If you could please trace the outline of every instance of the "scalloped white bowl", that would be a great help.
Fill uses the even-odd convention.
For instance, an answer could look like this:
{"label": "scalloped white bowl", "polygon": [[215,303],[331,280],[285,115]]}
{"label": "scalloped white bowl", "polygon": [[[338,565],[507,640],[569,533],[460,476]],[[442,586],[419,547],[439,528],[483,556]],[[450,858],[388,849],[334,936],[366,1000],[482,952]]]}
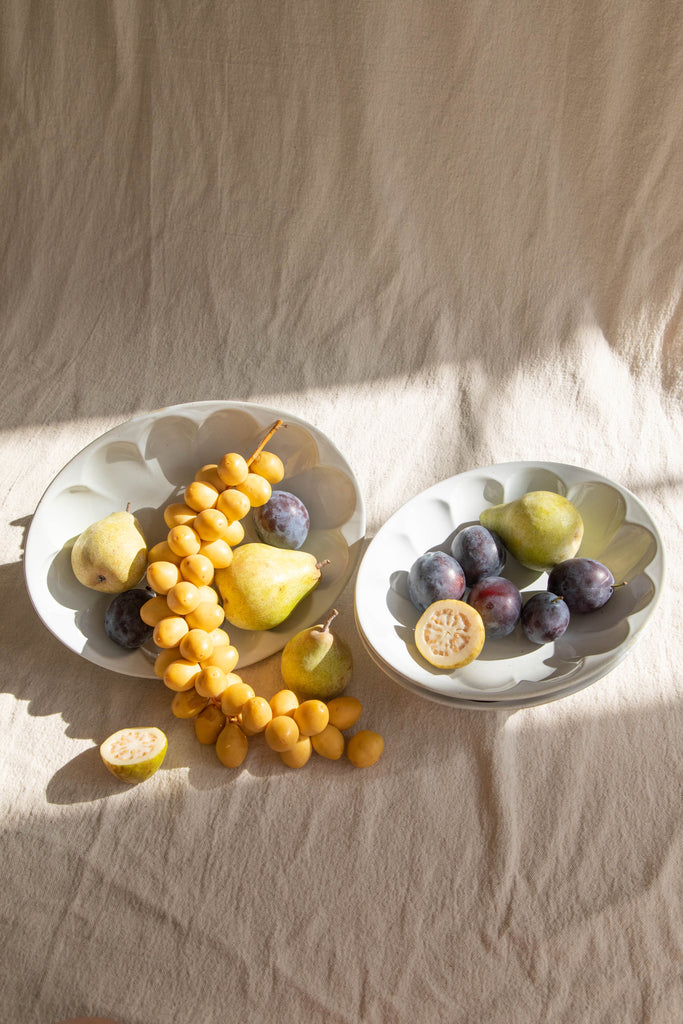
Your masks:
{"label": "scalloped white bowl", "polygon": [[[25,581],[33,604],[44,624],[67,647],[89,661],[122,674],[154,679],[155,648],[127,651],[114,644],[104,633],[103,616],[111,597],[88,589],[76,581],[70,566],[70,549],[77,535],[89,524],[130,503],[150,546],[167,536],[162,512],[168,503],[178,499],[201,465],[217,462],[227,450],[250,454],[278,418],[284,423],[266,446],[282,458],[286,476],[279,486],[298,495],[310,511],[311,527],[304,549],[329,562],[317,587],[279,628],[263,632],[249,632],[225,625],[240,654],[239,667],[250,665],[281,649],[293,633],[319,621],[346,586],[359,561],[365,530],[365,509],[357,481],[342,454],[322,432],[292,414],[254,404],[208,401],[173,406],[131,419],[91,442],[60,471],[43,495],[29,526],[24,558]],[[245,540],[256,539],[248,516],[244,519]]]}
{"label": "scalloped white bowl", "polygon": [[[386,522],[369,545],[358,569],[355,591],[355,614],[359,633],[370,655],[387,674],[413,691],[442,703],[474,702],[485,707],[520,706],[547,701],[589,685],[608,673],[626,656],[652,616],[661,592],[664,576],[664,553],[660,533],[648,512],[634,495],[609,479],[579,467],[553,463],[513,462],[472,470],[440,482],[409,501]],[[617,583],[626,582],[603,608],[589,615],[573,616],[566,634],[553,644],[537,646],[526,639],[519,625],[511,636],[486,642],[481,655],[464,669],[448,672],[431,667],[421,658],[414,644],[414,630],[419,614],[408,598],[407,574],[416,557],[430,549],[449,551],[453,535],[464,526],[477,521],[483,508],[541,489],[566,495],[581,512],[585,530],[579,554],[600,560],[610,568]],[[509,556],[504,573],[525,593],[547,589],[547,575],[527,570]]]}

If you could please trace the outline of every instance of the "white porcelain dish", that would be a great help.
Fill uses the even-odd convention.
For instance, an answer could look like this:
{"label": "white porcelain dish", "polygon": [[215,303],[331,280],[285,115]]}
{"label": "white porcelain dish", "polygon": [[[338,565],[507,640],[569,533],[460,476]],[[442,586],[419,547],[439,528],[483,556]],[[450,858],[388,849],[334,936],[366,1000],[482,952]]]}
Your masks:
{"label": "white porcelain dish", "polygon": [[[472,470],[443,481],[422,492],[393,514],[369,544],[358,570],[355,591],[355,612],[358,630],[371,655],[387,674],[428,698],[462,707],[462,701],[475,701],[478,707],[542,703],[588,686],[612,670],[629,652],[654,612],[662,588],[665,562],[661,537],[649,513],[633,494],[605,477],[582,468],[556,463],[514,462]],[[463,526],[476,522],[483,508],[541,489],[565,494],[581,511],[585,529],[580,555],[598,559],[609,566],[617,583],[626,582],[602,609],[586,616],[574,616],[565,635],[553,644],[538,646],[527,641],[519,625],[510,637],[486,642],[481,655],[467,667],[451,672],[435,669],[423,660],[414,646],[414,630],[419,614],[408,598],[407,574],[416,557],[430,549],[449,551],[453,536]],[[504,572],[526,594],[547,588],[547,575],[527,570],[509,556]]]}
{"label": "white porcelain dish", "polygon": [[[29,526],[24,558],[25,582],[35,609],[46,626],[65,645],[89,661],[124,675],[152,678],[155,649],[127,651],[114,644],[104,633],[103,616],[111,597],[85,588],[72,575],[69,552],[74,539],[87,525],[130,503],[150,546],[167,536],[162,512],[168,503],[178,499],[201,465],[218,461],[227,451],[237,451],[248,457],[278,418],[284,423],[266,446],[283,459],[286,475],[279,486],[298,495],[310,511],[311,529],[303,549],[328,562],[319,585],[281,626],[267,632],[248,632],[225,625],[240,654],[239,667],[252,664],[281,649],[292,634],[318,620],[332,606],[356,569],[365,532],[365,511],[358,484],[348,463],[329,438],[315,427],[285,412],[249,403],[208,401],[168,407],[131,419],[91,442],[60,471],[43,495]],[[256,539],[248,514],[243,522],[247,539]]]}

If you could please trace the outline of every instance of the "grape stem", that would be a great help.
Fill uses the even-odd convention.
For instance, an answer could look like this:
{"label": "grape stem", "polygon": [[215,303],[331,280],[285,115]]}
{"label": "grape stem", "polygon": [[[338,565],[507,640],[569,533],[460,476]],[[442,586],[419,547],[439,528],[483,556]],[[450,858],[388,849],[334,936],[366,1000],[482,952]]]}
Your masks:
{"label": "grape stem", "polygon": [[283,421],[279,418],[270,429],[251,456],[246,460],[248,466],[251,465],[277,430],[283,425]]}

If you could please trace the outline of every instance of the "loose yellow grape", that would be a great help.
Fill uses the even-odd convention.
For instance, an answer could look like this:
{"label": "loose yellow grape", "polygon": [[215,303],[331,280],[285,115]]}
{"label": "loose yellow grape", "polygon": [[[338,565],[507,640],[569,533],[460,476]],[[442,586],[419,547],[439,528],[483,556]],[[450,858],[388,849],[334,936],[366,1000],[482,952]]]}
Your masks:
{"label": "loose yellow grape", "polygon": [[232,549],[226,541],[222,539],[202,543],[200,548],[199,553],[210,561],[215,569],[220,568],[226,568],[231,564],[233,557]]}
{"label": "loose yellow grape", "polygon": [[187,615],[186,620],[189,628],[194,628],[203,629],[208,632],[221,626],[225,617],[225,613],[223,607],[219,604],[207,600],[200,603],[197,608]]}
{"label": "loose yellow grape", "polygon": [[170,562],[177,565],[181,560],[180,556],[175,554],[169,546],[167,541],[165,540],[152,546],[148,551],[148,563],[163,561]]}
{"label": "loose yellow grape", "polygon": [[172,528],[169,532],[167,537],[167,541],[172,551],[183,558],[189,555],[198,553],[200,549],[201,543],[200,538],[193,528],[187,525],[179,525]]}
{"label": "loose yellow grape", "polygon": [[270,484],[265,478],[250,472],[242,483],[236,485],[236,489],[247,496],[252,507],[262,506],[268,502],[272,493],[272,489]]}
{"label": "loose yellow grape", "polygon": [[283,752],[292,749],[298,741],[300,736],[298,728],[293,719],[287,715],[274,716],[267,724],[265,728],[265,738],[268,745],[271,749],[277,752]]}
{"label": "loose yellow grape", "polygon": [[338,760],[342,755],[344,751],[345,740],[343,735],[339,729],[333,725],[328,724],[323,731],[311,737],[311,742],[314,750],[320,755],[331,760]]}
{"label": "loose yellow grape", "polygon": [[217,666],[207,666],[201,668],[194,680],[194,685],[198,693],[202,696],[219,699],[228,686],[229,682],[226,674],[222,669]]}
{"label": "loose yellow grape", "polygon": [[342,731],[353,726],[359,719],[362,712],[362,707],[361,703],[357,698],[349,696],[340,696],[329,701],[327,705],[329,714],[329,723]]}
{"label": "loose yellow grape", "polygon": [[190,629],[180,642],[179,648],[182,657],[191,661],[198,662],[208,658],[213,654],[214,646],[210,634],[203,630],[194,629]]}
{"label": "loose yellow grape", "polygon": [[285,716],[291,716],[298,706],[299,702],[297,696],[292,690],[286,689],[281,689],[274,694],[270,701],[271,709],[274,717]]}
{"label": "loose yellow grape", "polygon": [[371,730],[360,730],[349,739],[347,745],[347,757],[355,767],[366,767],[374,765],[379,759],[384,749],[384,741],[381,735]]}
{"label": "loose yellow grape", "polygon": [[203,709],[207,707],[208,699],[201,697],[194,688],[185,691],[177,692],[174,696],[171,703],[171,710],[174,716],[181,719],[188,719],[193,718],[200,713]]}
{"label": "loose yellow grape", "polygon": [[195,730],[196,737],[200,743],[207,745],[214,745],[226,722],[225,716],[219,708],[211,702],[207,707],[196,716],[194,720]]}
{"label": "loose yellow grape", "polygon": [[307,763],[311,756],[312,750],[311,738],[303,735],[290,750],[279,753],[279,756],[284,764],[292,768],[301,768]]}
{"label": "loose yellow grape", "polygon": [[148,566],[146,573],[147,582],[152,589],[158,595],[164,595],[175,585],[180,581],[180,571],[178,565],[171,562],[163,561],[155,561]]}
{"label": "loose yellow grape", "polygon": [[162,679],[168,666],[180,657],[179,647],[175,647],[160,651],[155,660],[154,665],[154,671],[156,676]]}
{"label": "loose yellow grape", "polygon": [[285,473],[284,466],[281,459],[274,453],[266,450],[262,450],[251,463],[250,468],[252,472],[263,477],[272,485],[280,482],[283,478]]}
{"label": "loose yellow grape", "polygon": [[300,704],[293,712],[293,717],[302,736],[312,736],[322,732],[329,723],[329,713],[326,705],[323,701],[316,699],[309,699]]}
{"label": "loose yellow grape", "polygon": [[163,680],[164,684],[170,689],[179,692],[187,691],[195,687],[195,680],[200,671],[200,667],[197,662],[184,657],[180,657],[169,664],[164,673]]}
{"label": "loose yellow grape", "polygon": [[201,602],[200,595],[197,586],[193,583],[181,580],[166,593],[166,600],[171,612],[177,615],[186,615],[195,610]]}
{"label": "loose yellow grape", "polygon": [[199,535],[202,541],[212,541],[217,540],[223,537],[228,529],[229,524],[226,516],[218,508],[209,508],[200,512],[196,518],[193,527]]}
{"label": "loose yellow grape", "polygon": [[223,491],[227,485],[222,481],[217,471],[217,465],[212,463],[203,465],[195,475],[195,480],[199,482],[204,482],[210,484],[219,492]]}
{"label": "loose yellow grape", "polygon": [[227,722],[216,740],[216,753],[219,759],[226,767],[233,768],[239,767],[245,759],[248,751],[248,739],[237,722]]}
{"label": "loose yellow grape", "polygon": [[174,615],[162,619],[154,626],[153,633],[153,641],[158,647],[166,649],[179,646],[180,641],[185,634],[189,631],[189,627],[185,617]]}
{"label": "loose yellow grape", "polygon": [[216,646],[212,653],[208,657],[201,660],[201,667],[217,667],[228,673],[232,672],[237,665],[239,660],[239,654],[237,649],[232,644]]}
{"label": "loose yellow grape", "polygon": [[241,726],[247,736],[254,735],[263,731],[272,719],[272,713],[269,703],[264,697],[258,696],[254,696],[245,702],[240,712]]}
{"label": "loose yellow grape", "polygon": [[224,514],[229,522],[239,521],[245,517],[251,508],[251,504],[247,495],[240,492],[232,488],[222,492],[219,496],[216,507]]}
{"label": "loose yellow grape", "polygon": [[181,577],[185,580],[194,584],[198,587],[208,586],[212,583],[214,576],[214,567],[210,560],[204,554],[198,553],[186,556],[181,560],[179,565]]}
{"label": "loose yellow grape", "polygon": [[184,502],[173,502],[166,507],[163,514],[165,524],[170,529],[180,525],[184,525],[191,524],[196,515],[196,511]]}
{"label": "loose yellow grape", "polygon": [[227,531],[222,539],[232,548],[236,547],[244,539],[245,533],[244,527],[238,519],[229,524]]}
{"label": "loose yellow grape", "polygon": [[222,481],[228,486],[233,486],[237,484],[241,484],[247,476],[249,471],[247,463],[243,456],[237,453],[227,453],[222,457],[217,465],[217,472]]}
{"label": "loose yellow grape", "polygon": [[218,628],[207,632],[213,643],[214,650],[220,646],[228,646],[230,643],[230,639],[228,633],[222,628]]}
{"label": "loose yellow grape", "polygon": [[197,513],[201,513],[203,510],[215,508],[219,492],[217,489],[210,484],[195,480],[188,485],[184,492],[184,499],[186,504]]}
{"label": "loose yellow grape", "polygon": [[247,701],[255,696],[255,692],[251,686],[243,682],[241,678],[235,673],[231,673],[227,677],[229,683],[228,687],[221,695],[221,708],[224,714],[228,717],[233,717],[239,714]]}
{"label": "loose yellow grape", "polygon": [[161,596],[154,596],[144,603],[140,609],[140,616],[143,622],[148,625],[154,627],[161,619],[171,615],[171,611],[165,597]]}

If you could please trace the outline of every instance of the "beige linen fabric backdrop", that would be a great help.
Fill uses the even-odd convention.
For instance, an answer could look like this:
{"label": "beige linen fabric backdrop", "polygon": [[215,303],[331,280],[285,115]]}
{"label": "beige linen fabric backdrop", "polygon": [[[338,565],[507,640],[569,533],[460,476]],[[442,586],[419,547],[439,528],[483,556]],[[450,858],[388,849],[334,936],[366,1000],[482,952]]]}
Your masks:
{"label": "beige linen fabric backdrop", "polygon": [[[294,1024],[671,1024],[683,1018],[681,673],[683,170],[683,8],[673,0],[490,2],[486,0],[264,0],[136,2],[7,0],[0,6],[2,334],[2,683],[0,691],[1,1020],[42,1024],[91,1013],[129,1024],[243,1022]],[[516,460],[568,461],[613,478],[637,494],[660,525],[669,563],[666,587],[652,628],[618,669],[572,698],[517,712],[447,710],[397,687],[375,667],[354,633],[352,581],[340,599],[340,630],[353,646],[356,673],[349,690],[364,702],[364,722],[385,735],[385,756],[367,773],[319,759],[300,772],[281,770],[263,749],[232,775],[171,715],[165,687],[97,669],[60,645],[35,616],[23,580],[22,545],[40,495],[65,462],[100,433],[142,411],[207,399],[250,400],[299,415],[328,434],[348,458],[364,493],[370,537],[408,498],[441,479],[477,466]],[[153,721],[169,734],[168,761],[152,781],[126,791],[103,777],[96,746],[123,723]],[[277,686],[276,657],[243,675],[264,693]]]}

